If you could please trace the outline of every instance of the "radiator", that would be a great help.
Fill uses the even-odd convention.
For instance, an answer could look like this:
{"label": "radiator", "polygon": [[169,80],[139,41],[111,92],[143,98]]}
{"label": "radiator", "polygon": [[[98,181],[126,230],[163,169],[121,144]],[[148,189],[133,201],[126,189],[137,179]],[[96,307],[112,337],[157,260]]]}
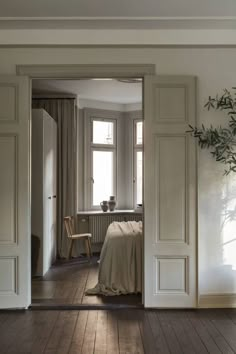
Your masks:
{"label": "radiator", "polygon": [[142,214],[138,215],[128,215],[130,214],[121,215],[115,214],[117,215],[95,215],[89,216],[89,229],[92,235],[92,243],[103,243],[105,238],[108,226],[114,221],[119,221],[117,222],[124,221],[141,221],[142,219]]}

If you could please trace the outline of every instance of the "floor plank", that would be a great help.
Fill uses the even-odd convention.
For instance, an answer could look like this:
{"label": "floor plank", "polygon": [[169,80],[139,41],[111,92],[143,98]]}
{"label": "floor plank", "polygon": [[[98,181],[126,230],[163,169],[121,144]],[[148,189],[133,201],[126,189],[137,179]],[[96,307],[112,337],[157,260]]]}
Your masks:
{"label": "floor plank", "polygon": [[97,322],[96,333],[95,341],[94,354],[99,354],[106,353],[107,351],[107,311],[99,311],[98,314]]}
{"label": "floor plank", "polygon": [[200,314],[201,314],[200,310],[197,314],[197,312],[193,312],[189,313],[189,318],[193,326],[201,340],[205,346],[208,352],[213,354],[217,354],[222,353],[212,337],[210,331],[204,324],[201,320]]}
{"label": "floor plank", "polygon": [[0,336],[0,354],[7,354],[103,354],[156,354],[199,353],[203,354],[210,353],[214,354],[218,353],[227,354],[236,353],[236,324],[234,320],[234,310],[154,310],[134,309],[136,310],[90,311],[22,311],[0,312],[0,325],[4,323],[1,327]]}
{"label": "floor plank", "polygon": [[207,354],[208,352],[205,346],[198,335],[193,326],[191,322],[188,317],[188,315],[189,311],[185,312],[186,311],[180,311],[180,312],[182,315],[182,317],[180,316],[179,320],[191,342],[194,348],[195,352],[196,352],[199,354]]}
{"label": "floor plank", "polygon": [[144,352],[143,346],[140,329],[139,325],[139,321],[137,317],[137,314],[133,313],[133,311],[124,311],[126,312],[121,312],[118,321],[118,329],[119,343],[120,353],[130,353],[143,354]]}
{"label": "floor plank", "polygon": [[77,318],[77,322],[75,328],[71,342],[70,351],[69,349],[69,354],[77,354],[81,353],[82,349],[85,330],[87,323],[88,315],[88,311],[80,311]]}
{"label": "floor plank", "polygon": [[155,344],[156,353],[165,354],[169,354],[170,352],[162,329],[158,319],[154,311],[148,311],[146,314],[148,320],[151,327],[152,334],[154,338]]}
{"label": "floor plank", "polygon": [[112,311],[113,312],[107,312],[107,353],[119,354],[119,345],[118,326],[118,322],[117,318],[116,313]]}
{"label": "floor plank", "polygon": [[153,332],[145,312],[143,311],[139,311],[138,315],[139,317],[139,326],[142,340],[143,344],[144,352],[146,353],[155,354],[153,353],[158,353],[157,350],[156,346],[155,337],[153,334]]}
{"label": "floor plank", "polygon": [[75,304],[94,305],[123,305],[142,306],[142,299],[141,295],[136,295],[104,296],[87,296],[85,293],[86,289],[94,287],[97,283],[98,279],[98,262],[97,264],[98,257],[94,256],[91,262],[83,261],[82,264],[80,259],[73,259],[69,261],[61,261],[52,266],[43,278],[41,277],[35,277],[32,281],[32,304],[41,304],[43,305],[60,304],[77,305]]}
{"label": "floor plank", "polygon": [[98,315],[98,311],[89,311],[85,330],[83,343],[81,353],[84,354],[90,354],[94,353],[94,349],[96,333],[97,323]]}
{"label": "floor plank", "polygon": [[163,310],[156,313],[161,325],[166,341],[167,342],[170,353],[177,354],[183,353],[179,342],[175,332],[173,328],[171,323],[170,318],[168,315],[168,311],[164,310]]}

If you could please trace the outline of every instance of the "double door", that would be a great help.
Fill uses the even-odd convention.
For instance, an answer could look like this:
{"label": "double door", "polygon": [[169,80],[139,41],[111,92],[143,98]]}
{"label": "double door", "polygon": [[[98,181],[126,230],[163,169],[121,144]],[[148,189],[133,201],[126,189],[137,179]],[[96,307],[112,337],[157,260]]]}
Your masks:
{"label": "double door", "polygon": [[[186,133],[189,124],[195,125],[195,79],[190,77],[158,77],[151,75],[145,78],[144,93],[144,236],[144,257],[145,261],[144,270],[144,301],[146,307],[195,307],[197,295],[196,278],[197,274],[196,263],[196,222],[197,218],[196,201],[196,156],[195,143]],[[0,86],[0,197],[0,308],[27,307],[30,303],[30,203],[30,150],[30,83],[28,77],[0,77]],[[48,225],[50,225],[53,212],[48,211]],[[47,190],[46,198],[53,196],[55,192]]]}

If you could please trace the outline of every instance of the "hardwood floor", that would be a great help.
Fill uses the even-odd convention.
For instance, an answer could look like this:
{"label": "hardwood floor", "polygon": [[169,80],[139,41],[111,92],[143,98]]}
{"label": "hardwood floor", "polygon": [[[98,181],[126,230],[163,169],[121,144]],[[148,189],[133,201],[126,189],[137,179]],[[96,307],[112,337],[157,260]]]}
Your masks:
{"label": "hardwood floor", "polygon": [[35,354],[39,353],[52,354],[117,354],[141,353],[152,354],[185,354],[195,353],[202,354],[210,353],[215,354],[221,353],[228,354],[236,353],[236,310],[158,310],[151,310],[135,309],[137,310],[89,311],[42,311],[0,312],[0,354]]}
{"label": "hardwood floor", "polygon": [[142,299],[141,295],[111,296],[86,296],[85,293],[86,289],[94,287],[96,285],[98,278],[98,262],[97,264],[98,257],[93,257],[92,261],[89,263],[84,259],[73,259],[69,261],[60,261],[49,270],[43,278],[34,278],[32,281],[32,304],[50,305],[54,304],[73,305],[81,304],[86,305],[116,305],[142,306]]}

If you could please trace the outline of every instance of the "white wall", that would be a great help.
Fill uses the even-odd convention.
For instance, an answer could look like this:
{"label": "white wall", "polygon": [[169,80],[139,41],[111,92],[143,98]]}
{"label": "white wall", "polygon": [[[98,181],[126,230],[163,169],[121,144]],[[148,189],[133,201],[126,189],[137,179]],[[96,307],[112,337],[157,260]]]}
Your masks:
{"label": "white wall", "polygon": [[[197,98],[197,112],[199,123],[209,124],[221,120],[221,116],[215,119],[215,113],[204,110],[203,106],[208,96],[220,92],[221,88],[236,86],[236,72],[235,68],[236,58],[236,48],[169,48],[109,48],[40,48],[36,49],[28,48],[4,48],[0,49],[0,74],[14,74],[16,64],[99,64],[109,63],[113,64],[130,63],[146,63],[155,64],[157,74],[167,74],[194,75],[198,77]],[[199,288],[201,294],[222,293],[236,293],[236,221],[230,221],[226,216],[228,211],[233,210],[236,204],[236,178],[222,176],[222,166],[217,165],[206,151],[199,152],[199,204],[198,208],[199,222]]]}

